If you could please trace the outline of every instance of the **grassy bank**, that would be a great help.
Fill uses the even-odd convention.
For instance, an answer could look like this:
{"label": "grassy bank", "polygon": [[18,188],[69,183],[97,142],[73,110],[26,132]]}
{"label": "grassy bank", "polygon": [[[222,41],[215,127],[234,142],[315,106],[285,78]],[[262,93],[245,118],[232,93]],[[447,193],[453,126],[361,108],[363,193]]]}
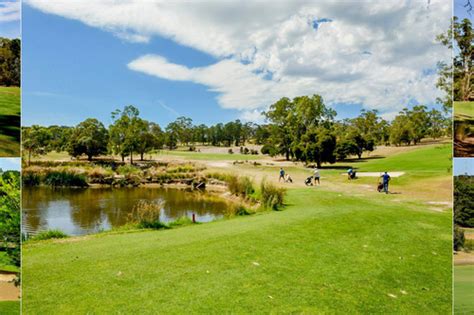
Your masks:
{"label": "grassy bank", "polygon": [[20,313],[20,302],[18,301],[0,301],[0,314],[5,315],[19,315]]}
{"label": "grassy bank", "polygon": [[107,313],[119,311],[127,313],[146,309],[148,313],[165,312],[204,312],[214,310],[241,312],[317,312],[341,310],[348,312],[450,312],[451,268],[450,214],[425,211],[422,206],[387,204],[389,196],[380,195],[370,200],[355,198],[328,192],[296,189],[289,191],[287,210],[280,212],[268,212],[264,214],[173,230],[84,238],[74,242],[47,242],[24,247],[23,286],[24,290],[23,311],[28,314],[53,313]]}
{"label": "grassy bank", "polygon": [[6,87],[0,86],[0,157],[11,156],[15,157],[20,155],[20,107],[21,92],[19,87]]}
{"label": "grassy bank", "polygon": [[465,265],[463,266],[454,266],[454,314],[474,314],[474,265]]}

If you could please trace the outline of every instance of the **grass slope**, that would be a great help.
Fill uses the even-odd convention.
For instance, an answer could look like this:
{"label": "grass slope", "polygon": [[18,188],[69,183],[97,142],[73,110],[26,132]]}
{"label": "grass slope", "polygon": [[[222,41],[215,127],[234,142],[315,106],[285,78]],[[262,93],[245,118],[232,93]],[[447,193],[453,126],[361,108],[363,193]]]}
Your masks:
{"label": "grass slope", "polygon": [[466,265],[464,266],[454,266],[454,314],[474,314],[474,265]]}
{"label": "grass slope", "polygon": [[5,315],[15,315],[20,314],[20,302],[18,301],[0,301],[0,314]]}
{"label": "grass slope", "polygon": [[89,237],[76,242],[60,243],[51,241],[23,246],[23,311],[27,314],[132,313],[138,311],[142,314],[220,311],[242,313],[281,312],[335,312],[394,313],[449,312],[451,308],[451,213],[435,213],[423,210],[422,206],[393,204],[388,202],[392,196],[376,195],[369,199],[346,196],[338,193],[301,189],[289,190],[287,210],[165,231]]}
{"label": "grass slope", "polygon": [[20,118],[21,104],[20,106],[21,93],[20,88],[16,87],[0,87],[0,156],[20,156]]}
{"label": "grass slope", "polygon": [[474,119],[474,102],[454,102],[454,116],[456,120],[461,120],[467,118],[469,118]]}

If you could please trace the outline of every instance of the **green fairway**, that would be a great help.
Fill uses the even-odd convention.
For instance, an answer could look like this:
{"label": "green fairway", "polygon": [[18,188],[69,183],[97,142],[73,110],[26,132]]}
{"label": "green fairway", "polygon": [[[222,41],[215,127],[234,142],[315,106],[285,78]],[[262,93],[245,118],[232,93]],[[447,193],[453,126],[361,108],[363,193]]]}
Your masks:
{"label": "green fairway", "polygon": [[456,120],[460,120],[468,118],[469,119],[474,119],[474,102],[454,102],[454,116]]}
{"label": "green fairway", "polygon": [[439,173],[446,172],[451,165],[451,161],[449,157],[452,151],[452,144],[440,144],[438,145],[426,145],[406,152],[396,153],[387,157],[376,157],[363,160],[359,162],[356,160],[352,161],[352,165],[356,167],[361,171],[375,172],[390,171],[403,171]]}
{"label": "green fairway", "polygon": [[451,214],[447,212],[436,213],[425,210],[422,205],[389,203],[391,196],[377,195],[370,199],[351,197],[337,193],[302,189],[289,190],[286,211],[274,212],[165,231],[87,237],[75,242],[58,242],[50,241],[23,246],[23,311],[28,314],[78,314],[89,313],[102,314],[118,312],[129,313],[138,312],[142,314],[219,311],[243,313],[254,312],[332,312],[336,311],[374,313],[448,313],[451,308]]}
{"label": "green fairway", "polygon": [[474,314],[474,265],[464,265],[462,266],[454,266],[454,314]]}
{"label": "green fairway", "polygon": [[0,314],[5,315],[15,315],[20,314],[20,302],[18,301],[0,301]]}
{"label": "green fairway", "polygon": [[20,88],[16,87],[0,87],[0,157],[5,156],[20,156],[20,103],[21,95]]}

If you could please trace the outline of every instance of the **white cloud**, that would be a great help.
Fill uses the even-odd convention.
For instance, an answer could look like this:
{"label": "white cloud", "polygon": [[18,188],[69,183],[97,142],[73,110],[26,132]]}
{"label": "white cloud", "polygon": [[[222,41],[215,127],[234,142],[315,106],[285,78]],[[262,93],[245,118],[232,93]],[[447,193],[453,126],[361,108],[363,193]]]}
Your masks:
{"label": "white cloud", "polygon": [[339,102],[361,104],[365,107],[378,109],[387,114],[401,110],[412,99],[424,104],[433,102],[440,93],[435,87],[436,74],[425,70],[433,69],[440,60],[448,61],[451,56],[450,51],[434,42],[435,37],[449,27],[452,4],[448,1],[373,1],[355,2],[328,1],[321,3],[310,1],[285,1],[248,3],[221,1],[200,2],[178,1],[118,1],[106,0],[65,2],[61,1],[27,0],[30,5],[44,12],[61,15],[110,32],[123,39],[133,42],[148,42],[152,36],[166,37],[182,45],[210,54],[219,60],[213,65],[192,68],[170,62],[158,54],[151,52],[130,62],[128,68],[168,80],[196,82],[217,93],[217,100],[222,107],[241,110],[243,117],[255,117],[258,112],[279,98],[318,93],[330,104]]}
{"label": "white cloud", "polygon": [[0,23],[4,22],[8,22],[19,21],[21,16],[21,12],[20,11],[21,5],[19,1],[5,1],[1,0],[0,3]]}

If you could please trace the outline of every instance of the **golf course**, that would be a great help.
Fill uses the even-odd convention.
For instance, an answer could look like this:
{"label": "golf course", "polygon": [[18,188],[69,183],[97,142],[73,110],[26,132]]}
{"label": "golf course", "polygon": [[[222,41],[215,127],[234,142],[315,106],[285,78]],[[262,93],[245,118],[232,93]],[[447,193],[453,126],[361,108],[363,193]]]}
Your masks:
{"label": "golf course", "polygon": [[[211,222],[161,230],[137,229],[114,230],[85,236],[25,242],[23,246],[23,313],[28,314],[101,314],[138,312],[142,314],[171,313],[206,313],[214,311],[238,313],[450,313],[452,286],[452,210],[451,144],[447,141],[426,141],[417,146],[390,147],[380,146],[360,159],[349,159],[320,167],[321,185],[305,186],[304,179],[313,173],[304,163],[287,161],[263,155],[228,154],[228,148],[199,147],[197,152],[175,150],[154,152],[145,157],[157,161],[185,161],[200,164],[204,173],[217,173],[249,176],[257,188],[262,179],[286,189],[284,206],[277,211],[268,210],[242,216],[236,215]],[[378,193],[376,189],[380,174],[385,171],[392,175],[388,194]],[[69,160],[68,154],[53,152],[36,159],[46,162]],[[281,167],[291,176],[294,183],[278,182],[278,172]],[[346,170],[351,167],[357,170],[358,179],[348,180]]]}
{"label": "golf course", "polygon": [[20,87],[6,87],[0,86],[0,157],[10,156],[11,157],[15,157],[20,155]]}

